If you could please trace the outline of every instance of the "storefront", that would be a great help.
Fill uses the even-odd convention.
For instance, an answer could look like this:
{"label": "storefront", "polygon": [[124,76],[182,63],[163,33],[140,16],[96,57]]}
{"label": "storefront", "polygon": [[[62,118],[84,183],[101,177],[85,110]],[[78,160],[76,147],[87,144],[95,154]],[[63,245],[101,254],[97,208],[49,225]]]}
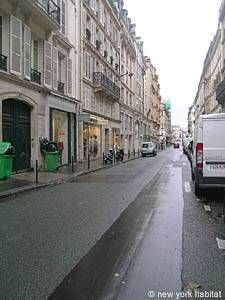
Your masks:
{"label": "storefront", "polygon": [[116,128],[112,128],[112,134],[113,144],[114,150],[117,150],[120,146],[120,129]]}
{"label": "storefront", "polygon": [[[96,159],[101,157],[102,153],[102,144],[101,129],[101,125],[96,124],[91,122],[87,123],[84,123],[83,130],[83,157],[85,160],[88,159],[88,150],[89,150],[89,154],[91,160]],[[88,147],[89,144],[89,148]]]}
{"label": "storefront", "polygon": [[76,115],[72,113],[67,112],[51,108],[50,109],[50,140],[51,140],[57,143],[60,151],[60,164],[63,165],[67,164],[71,162],[71,158],[73,155],[76,161]]}

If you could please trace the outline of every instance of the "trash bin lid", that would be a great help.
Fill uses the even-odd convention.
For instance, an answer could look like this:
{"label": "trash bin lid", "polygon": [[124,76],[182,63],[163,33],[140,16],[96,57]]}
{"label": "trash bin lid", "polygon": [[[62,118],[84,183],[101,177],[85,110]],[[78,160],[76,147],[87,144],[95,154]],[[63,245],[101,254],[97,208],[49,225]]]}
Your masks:
{"label": "trash bin lid", "polygon": [[4,153],[11,147],[11,143],[9,142],[0,142],[0,155],[2,154],[6,154]]}

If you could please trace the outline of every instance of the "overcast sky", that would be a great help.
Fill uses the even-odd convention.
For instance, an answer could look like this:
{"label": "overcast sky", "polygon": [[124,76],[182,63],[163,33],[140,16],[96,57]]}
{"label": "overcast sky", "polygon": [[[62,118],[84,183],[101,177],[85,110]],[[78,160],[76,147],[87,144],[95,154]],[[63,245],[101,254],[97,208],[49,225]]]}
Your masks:
{"label": "overcast sky", "polygon": [[150,57],[157,70],[161,87],[161,94],[164,99],[169,98],[172,103],[172,124],[187,127],[187,119],[188,107],[192,104],[196,94],[205,56],[211,41],[216,31],[218,23],[218,14],[221,0],[124,0],[129,16],[137,26],[137,35],[142,37],[144,44],[144,54]]}

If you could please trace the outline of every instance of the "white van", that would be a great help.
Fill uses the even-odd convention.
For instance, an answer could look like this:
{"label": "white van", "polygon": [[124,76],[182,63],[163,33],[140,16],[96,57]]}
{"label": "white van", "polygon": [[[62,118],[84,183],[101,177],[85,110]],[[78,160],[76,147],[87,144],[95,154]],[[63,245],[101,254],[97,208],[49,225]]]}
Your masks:
{"label": "white van", "polygon": [[192,153],[193,154],[192,161],[192,177],[195,183],[195,192],[196,196],[201,195],[202,190],[213,188],[218,189],[225,188],[225,113],[215,114],[201,115],[196,122],[194,132],[193,144]]}

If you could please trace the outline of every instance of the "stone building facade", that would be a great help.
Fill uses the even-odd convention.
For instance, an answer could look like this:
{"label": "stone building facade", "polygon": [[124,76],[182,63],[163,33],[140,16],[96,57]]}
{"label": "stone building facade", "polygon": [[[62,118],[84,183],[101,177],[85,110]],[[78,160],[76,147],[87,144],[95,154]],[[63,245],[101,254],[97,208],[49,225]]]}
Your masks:
{"label": "stone building facade", "polygon": [[0,14],[0,140],[11,142],[15,146],[16,152],[13,169],[17,171],[29,169],[34,166],[36,160],[43,164],[39,141],[43,137],[53,140],[61,145],[62,151],[61,163],[66,164],[70,162],[71,156],[76,156],[77,148],[76,116],[79,110],[78,91],[77,86],[79,82],[78,74],[74,71],[78,63],[78,55],[76,51],[78,47],[74,32],[68,28],[76,28],[76,22],[78,22],[79,6],[75,8],[74,0],[43,1],[25,0],[12,1],[1,1]]}

